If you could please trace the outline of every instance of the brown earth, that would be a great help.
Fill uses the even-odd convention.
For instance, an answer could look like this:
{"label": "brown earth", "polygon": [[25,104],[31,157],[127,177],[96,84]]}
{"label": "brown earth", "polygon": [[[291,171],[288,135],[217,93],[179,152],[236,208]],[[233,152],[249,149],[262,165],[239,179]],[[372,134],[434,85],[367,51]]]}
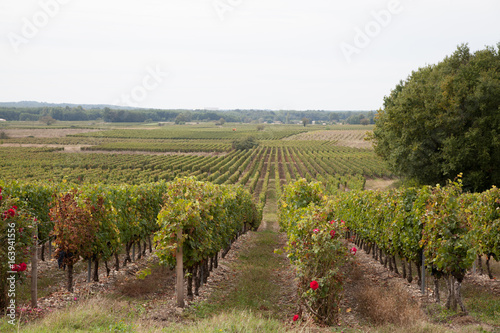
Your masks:
{"label": "brown earth", "polygon": [[60,138],[65,137],[69,135],[101,131],[98,129],[5,129],[1,131],[6,133],[9,137],[14,138],[34,137],[39,138]]}
{"label": "brown earth", "polygon": [[376,179],[367,179],[365,185],[365,189],[368,190],[385,190],[387,189],[397,181],[394,179],[388,179],[378,178]]}

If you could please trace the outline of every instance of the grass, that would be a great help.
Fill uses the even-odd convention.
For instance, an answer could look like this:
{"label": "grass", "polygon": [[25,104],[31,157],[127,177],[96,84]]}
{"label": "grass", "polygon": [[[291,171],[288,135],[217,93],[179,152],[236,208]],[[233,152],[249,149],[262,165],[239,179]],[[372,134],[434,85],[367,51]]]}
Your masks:
{"label": "grass", "polygon": [[276,307],[275,299],[279,296],[279,289],[272,282],[273,269],[279,265],[279,261],[277,257],[273,252],[277,241],[277,233],[269,231],[264,231],[254,236],[256,238],[252,247],[244,250],[239,257],[238,263],[234,264],[234,268],[241,273],[235,280],[234,286],[226,286],[230,291],[220,289],[213,295],[213,299],[209,302],[204,303],[197,306],[197,315],[203,317],[217,313],[229,308],[244,310],[250,310],[256,312],[269,309],[272,312],[280,312]]}
{"label": "grass", "polygon": [[[127,304],[98,297],[51,313],[46,316],[40,321],[21,326],[20,332],[35,333],[64,332],[134,332],[134,324],[129,322],[137,317],[135,313],[129,310]],[[12,332],[16,331],[11,325],[3,323],[0,327],[2,332]],[[121,327],[120,330],[113,329]]]}
{"label": "grass", "polygon": [[463,289],[463,295],[465,300],[465,304],[470,316],[481,322],[493,325],[498,326],[500,332],[500,296],[493,293],[488,292],[481,288],[470,285],[465,285]]}
{"label": "grass", "polygon": [[[157,332],[264,332],[289,332],[280,321],[269,319],[262,315],[249,310],[233,310],[221,313],[211,317],[192,322],[175,323],[167,326],[151,320],[140,320],[138,313],[130,309],[127,302],[114,301],[103,298],[96,298],[68,308],[49,314],[39,322],[22,326],[19,332],[28,333],[79,332],[138,332],[142,333]],[[0,325],[0,332],[16,332],[18,327],[5,323],[2,318]]]}
{"label": "grass", "polygon": [[277,320],[268,318],[261,314],[250,310],[240,310],[234,309],[229,312],[222,312],[209,318],[204,319],[194,322],[190,325],[182,324],[175,324],[164,329],[163,332],[173,332],[171,333],[184,332],[202,333],[209,332],[278,332],[290,332],[290,328],[286,328],[283,323]]}

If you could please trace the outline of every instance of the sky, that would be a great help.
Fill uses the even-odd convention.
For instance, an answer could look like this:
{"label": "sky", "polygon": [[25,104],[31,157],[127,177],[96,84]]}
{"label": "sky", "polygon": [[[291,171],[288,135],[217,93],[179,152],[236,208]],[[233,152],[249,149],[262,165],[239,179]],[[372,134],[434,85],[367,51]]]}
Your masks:
{"label": "sky", "polygon": [[398,83],[420,67],[437,63],[455,51],[458,45],[466,42],[473,51],[500,44],[500,0],[449,0],[366,0],[348,1],[326,0],[25,0],[0,0],[0,102],[27,101],[85,104],[110,104],[145,108],[315,110],[375,110],[383,106],[383,99]]}

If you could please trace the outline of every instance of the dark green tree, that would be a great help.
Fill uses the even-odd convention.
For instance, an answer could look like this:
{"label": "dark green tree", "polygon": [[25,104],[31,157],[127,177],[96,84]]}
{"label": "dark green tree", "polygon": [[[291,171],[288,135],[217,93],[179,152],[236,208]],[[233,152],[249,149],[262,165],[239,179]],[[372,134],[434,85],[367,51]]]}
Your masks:
{"label": "dark green tree", "polygon": [[306,126],[306,125],[310,123],[310,119],[309,119],[305,117],[303,118],[302,119],[302,123],[305,128]]}
{"label": "dark green tree", "polygon": [[389,166],[396,174],[421,184],[443,184],[446,180],[455,178],[457,174],[463,173],[464,190],[481,191],[495,185],[500,186],[500,43],[497,48],[489,47],[471,54],[468,45],[462,45],[452,54],[436,65],[430,65],[413,72],[405,81],[401,81],[384,100],[384,108],[378,111],[373,137],[376,152],[388,162]]}

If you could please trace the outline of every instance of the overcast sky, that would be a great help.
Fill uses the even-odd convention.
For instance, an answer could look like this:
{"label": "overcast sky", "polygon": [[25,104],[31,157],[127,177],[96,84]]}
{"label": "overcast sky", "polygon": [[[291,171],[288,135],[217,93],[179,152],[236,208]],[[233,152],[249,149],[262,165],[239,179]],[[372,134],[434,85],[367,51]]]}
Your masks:
{"label": "overcast sky", "polygon": [[160,108],[282,109],[373,110],[382,106],[384,96],[389,94],[398,82],[420,67],[438,62],[455,51],[458,44],[467,43],[473,51],[500,43],[500,0],[433,0],[367,0],[347,1],[325,0],[31,0],[0,0],[0,102],[30,100],[52,102],[112,104]]}

